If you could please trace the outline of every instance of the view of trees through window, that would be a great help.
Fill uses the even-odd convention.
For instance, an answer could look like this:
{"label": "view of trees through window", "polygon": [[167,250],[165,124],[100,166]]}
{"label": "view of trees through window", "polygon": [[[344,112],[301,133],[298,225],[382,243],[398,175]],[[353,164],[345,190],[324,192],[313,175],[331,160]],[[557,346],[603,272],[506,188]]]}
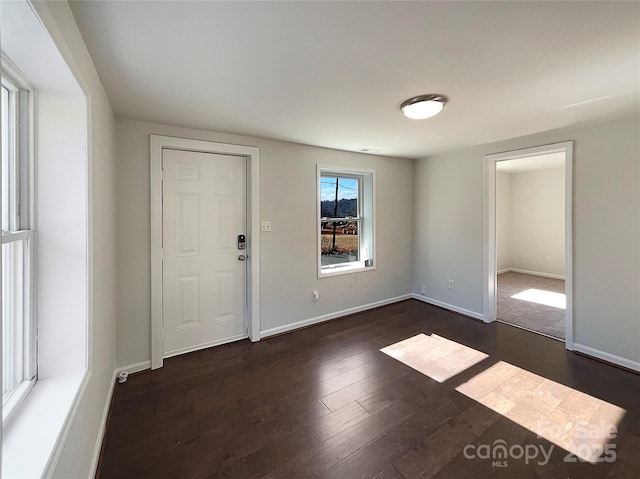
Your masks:
{"label": "view of trees through window", "polygon": [[357,261],[360,259],[358,232],[360,228],[359,201],[359,194],[360,182],[358,177],[343,177],[335,175],[321,175],[321,266],[328,266]]}

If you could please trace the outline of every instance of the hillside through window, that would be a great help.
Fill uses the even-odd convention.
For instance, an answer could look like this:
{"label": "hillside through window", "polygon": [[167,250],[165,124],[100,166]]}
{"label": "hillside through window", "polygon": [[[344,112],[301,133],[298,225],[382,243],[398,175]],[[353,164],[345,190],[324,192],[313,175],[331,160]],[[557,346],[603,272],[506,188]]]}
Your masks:
{"label": "hillside through window", "polygon": [[359,205],[359,186],[360,182],[358,178],[334,176],[322,176],[321,185],[321,261],[323,266],[341,264],[359,260],[359,238],[358,234],[360,222]]}

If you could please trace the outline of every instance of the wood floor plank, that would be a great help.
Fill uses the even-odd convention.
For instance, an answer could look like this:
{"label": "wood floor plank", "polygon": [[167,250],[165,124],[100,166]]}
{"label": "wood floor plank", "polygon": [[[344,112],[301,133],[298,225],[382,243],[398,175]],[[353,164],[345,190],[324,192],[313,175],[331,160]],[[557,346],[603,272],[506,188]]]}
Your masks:
{"label": "wood floor plank", "polygon": [[390,465],[374,478],[375,479],[407,479],[392,465]]}
{"label": "wood floor plank", "polygon": [[399,368],[390,368],[386,371],[382,370],[377,374],[368,377],[353,383],[329,394],[321,397],[321,401],[329,410],[334,411],[350,403],[370,394],[374,393],[389,383],[395,381],[408,375],[410,371],[403,371]]}
{"label": "wood floor plank", "polygon": [[410,449],[420,446],[423,440],[445,423],[453,418],[461,412],[460,406],[454,402],[441,397],[441,399],[424,407],[374,441],[346,458],[328,471],[325,476],[330,478],[373,477],[382,472],[387,466],[407,453]]}
{"label": "wood floor plank", "polygon": [[395,401],[401,398],[419,398],[429,391],[435,391],[432,389],[426,388],[418,385],[406,375],[394,381],[386,384],[379,389],[373,392],[361,397],[357,401],[362,407],[370,413],[374,413],[379,410],[390,405]]}
{"label": "wood floor plank", "polygon": [[384,435],[346,458],[326,472],[323,477],[329,479],[360,478],[364,479],[378,476],[391,463],[400,455],[410,448],[417,440],[414,436],[406,443],[393,441],[388,435]]}
{"label": "wood floor plank", "polygon": [[497,420],[496,415],[480,406],[471,406],[443,425],[431,434],[417,447],[410,451],[394,463],[399,472],[406,477],[419,478],[430,478],[461,452],[464,446],[472,442]]}
{"label": "wood floor plank", "polygon": [[285,470],[289,477],[316,475],[324,475],[326,471],[347,457],[369,444],[389,430],[406,420],[416,412],[415,408],[400,401],[398,403],[375,414],[371,415],[366,419],[346,429],[340,433],[311,448],[298,453],[294,460],[285,465]]}

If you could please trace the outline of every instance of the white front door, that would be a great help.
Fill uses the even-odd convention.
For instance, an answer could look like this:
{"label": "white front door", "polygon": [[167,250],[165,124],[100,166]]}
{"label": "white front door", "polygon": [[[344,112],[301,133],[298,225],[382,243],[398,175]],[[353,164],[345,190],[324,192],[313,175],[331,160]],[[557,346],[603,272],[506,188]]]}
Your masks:
{"label": "white front door", "polygon": [[162,149],[163,173],[163,305],[163,327],[164,343],[163,356],[167,357],[247,337],[245,313],[246,283],[246,250],[238,249],[238,235],[244,235],[246,222],[246,157],[167,149]]}

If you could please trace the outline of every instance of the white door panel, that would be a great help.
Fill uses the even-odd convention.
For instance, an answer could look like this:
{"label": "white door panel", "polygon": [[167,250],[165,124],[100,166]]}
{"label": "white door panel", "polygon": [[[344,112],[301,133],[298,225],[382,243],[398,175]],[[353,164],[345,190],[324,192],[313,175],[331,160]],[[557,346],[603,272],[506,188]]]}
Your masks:
{"label": "white door panel", "polygon": [[246,263],[238,258],[246,252],[237,248],[237,235],[245,234],[246,214],[245,170],[246,158],[206,153],[163,149],[163,300],[164,357],[246,337],[245,312]]}

